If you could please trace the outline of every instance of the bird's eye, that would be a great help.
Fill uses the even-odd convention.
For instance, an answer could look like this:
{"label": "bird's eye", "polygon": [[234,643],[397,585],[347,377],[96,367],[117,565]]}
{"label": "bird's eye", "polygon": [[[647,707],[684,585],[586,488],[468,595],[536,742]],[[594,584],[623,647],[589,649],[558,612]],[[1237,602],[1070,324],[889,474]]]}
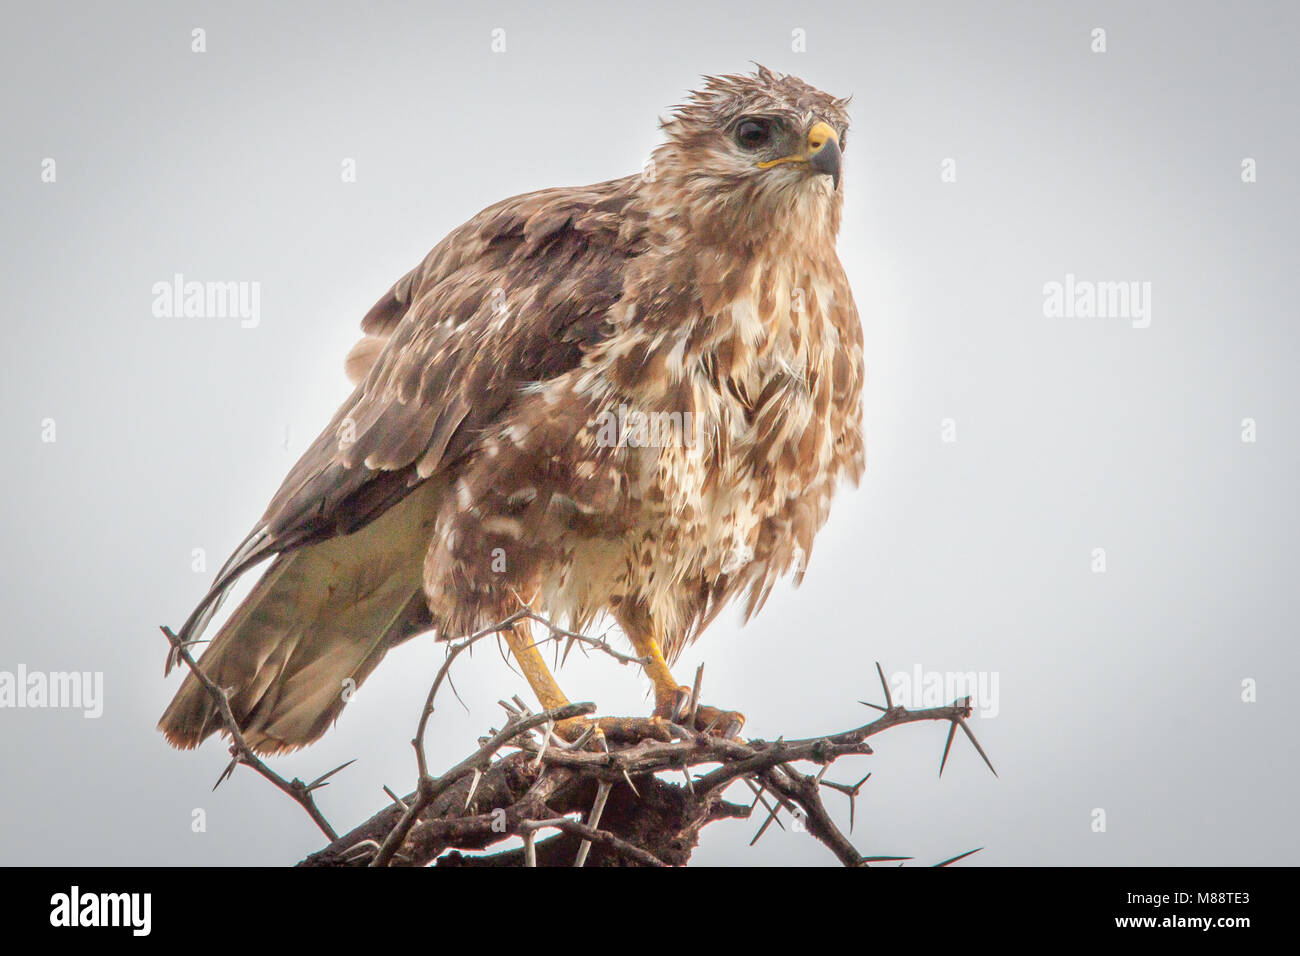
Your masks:
{"label": "bird's eye", "polygon": [[759,118],[752,118],[741,121],[736,130],[735,137],[738,144],[747,150],[755,150],[767,145],[771,141],[772,129],[772,124],[770,120]]}

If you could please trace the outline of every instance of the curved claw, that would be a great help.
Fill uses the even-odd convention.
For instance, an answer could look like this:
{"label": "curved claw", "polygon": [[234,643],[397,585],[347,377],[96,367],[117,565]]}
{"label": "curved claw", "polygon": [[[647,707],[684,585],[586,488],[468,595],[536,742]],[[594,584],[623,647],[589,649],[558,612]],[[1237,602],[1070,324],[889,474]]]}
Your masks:
{"label": "curved claw", "polygon": [[674,723],[681,723],[689,729],[727,738],[735,738],[743,727],[746,719],[742,712],[726,710],[702,704],[696,704],[694,723],[686,720],[692,701],[693,691],[691,687],[679,686],[672,697],[656,708],[654,712],[655,716],[665,718]]}

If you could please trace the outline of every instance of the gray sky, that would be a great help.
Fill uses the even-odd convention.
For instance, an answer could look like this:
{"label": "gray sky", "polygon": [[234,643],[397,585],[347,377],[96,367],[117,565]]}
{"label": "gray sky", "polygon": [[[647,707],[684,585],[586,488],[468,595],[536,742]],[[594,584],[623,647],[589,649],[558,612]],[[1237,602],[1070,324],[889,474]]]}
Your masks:
{"label": "gray sky", "polygon": [[[0,672],[101,672],[103,710],[0,708],[0,861],[16,863],[290,863],[321,845],[299,808],[246,770],[213,794],[225,751],[172,752],[152,727],[177,685],[162,679],[161,623],[179,625],[292,464],[349,391],[341,366],[365,310],[449,230],[492,201],[539,187],[595,182],[636,171],[657,142],[656,119],[705,73],[743,71],[752,59],[853,99],[841,252],[864,320],[868,475],[839,498],[799,591],[784,586],[746,628],[728,612],[677,666],[684,680],[705,660],[708,700],[745,711],[756,737],[846,730],[870,717],[858,699],[880,700],[873,661],[892,674],[978,673],[989,710],[973,724],[1000,772],[995,780],[959,741],[940,781],[943,726],[904,727],[878,739],[876,756],[841,764],[836,780],[872,772],[853,835],[863,853],[905,853],[932,862],[982,844],[978,864],[1294,863],[1297,772],[1286,685],[1296,672],[1297,528],[1296,268],[1297,12],[1290,4],[661,3],[646,4],[25,5],[8,10],[0,50],[6,128],[0,173],[8,314],[0,392],[5,447]],[[409,740],[442,647],[416,640],[388,657],[321,743],[274,766],[305,778],[359,756],[322,796],[323,811],[343,830],[382,806],[381,784],[407,791],[415,775]],[[455,673],[468,713],[448,698],[432,725],[434,764],[460,760],[523,682],[487,647]],[[697,863],[831,864],[831,854],[805,834],[771,832],[749,849],[754,823],[722,823],[708,830]],[[186,279],[259,283],[258,319],[157,317],[153,285]],[[569,694],[613,713],[647,713],[646,681],[603,660],[574,661],[559,674]],[[1090,290],[1134,293],[1116,315],[1054,314],[1052,282],[1077,305]],[[206,30],[206,53],[191,52],[193,28]],[[206,833],[191,832],[194,809],[206,811]]]}

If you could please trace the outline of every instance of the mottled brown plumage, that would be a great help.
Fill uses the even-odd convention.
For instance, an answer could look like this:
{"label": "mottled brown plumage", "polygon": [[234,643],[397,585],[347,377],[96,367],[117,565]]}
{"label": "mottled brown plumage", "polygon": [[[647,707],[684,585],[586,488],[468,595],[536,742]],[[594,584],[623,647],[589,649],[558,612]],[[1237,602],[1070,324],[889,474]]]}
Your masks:
{"label": "mottled brown plumage", "polygon": [[[289,750],[318,738],[341,709],[340,684],[364,679],[389,647],[422,630],[453,638],[503,619],[524,598],[549,617],[582,629],[598,614],[611,612],[635,641],[655,640],[670,661],[731,601],[740,596],[748,618],[787,571],[800,576],[840,478],[857,481],[864,467],[861,430],[862,336],[856,308],[834,246],[843,207],[838,154],[847,130],[846,102],[761,67],[754,76],[713,77],[663,124],[665,139],[642,174],[581,188],[548,189],[496,203],[447,236],[370,310],[346,366],[357,387],[289,474],[256,528],[228,563],[181,635],[196,638],[236,576],[272,555],[271,567],[210,645],[200,665],[220,684],[234,689],[232,707],[259,751]],[[159,725],[174,744],[193,747],[219,723],[201,688],[190,674]]]}

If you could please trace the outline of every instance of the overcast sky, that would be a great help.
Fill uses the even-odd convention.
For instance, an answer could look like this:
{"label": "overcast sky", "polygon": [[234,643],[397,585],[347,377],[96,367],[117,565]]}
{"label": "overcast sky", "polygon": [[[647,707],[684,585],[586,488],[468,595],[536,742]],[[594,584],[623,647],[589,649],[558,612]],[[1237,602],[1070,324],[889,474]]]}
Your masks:
{"label": "overcast sky", "polygon": [[[637,171],[657,141],[656,119],[705,73],[744,71],[752,59],[853,99],[841,252],[862,314],[866,345],[867,477],[838,498],[800,589],[782,587],[746,628],[727,612],[677,666],[683,681],[705,660],[708,700],[745,711],[755,737],[847,730],[871,716],[858,700],[879,700],[875,660],[898,682],[975,672],[982,713],[972,723],[1000,773],[995,779],[959,740],[940,780],[944,726],[906,726],[878,739],[875,756],[841,763],[833,778],[852,781],[872,770],[852,834],[861,852],[937,860],[982,845],[977,864],[1295,863],[1297,771],[1290,689],[1298,666],[1296,298],[1297,11],[1290,3],[656,3],[650,4],[41,4],[11,8],[0,43],[5,331],[0,388],[3,468],[0,673],[80,671],[103,675],[99,717],[74,708],[0,708],[0,861],[14,863],[292,863],[322,844],[302,810],[245,769],[212,793],[226,756],[219,743],[177,753],[153,729],[178,680],[163,680],[163,622],[178,627],[295,460],[350,390],[341,364],[367,308],[452,228],[495,200],[541,187],[595,182]],[[388,657],[321,743],[274,766],[304,779],[358,756],[320,801],[340,831],[358,823],[415,780],[410,738],[442,646],[418,639]],[[430,731],[434,765],[456,762],[501,714],[494,701],[527,688],[487,647],[455,672],[467,710],[445,701]],[[708,829],[696,863],[834,863],[808,835],[772,830],[750,849],[755,823],[727,822]],[[258,284],[256,316],[158,316],[155,285],[185,279]],[[604,660],[573,660],[559,675],[572,699],[595,699],[606,713],[647,713],[647,681]]]}

